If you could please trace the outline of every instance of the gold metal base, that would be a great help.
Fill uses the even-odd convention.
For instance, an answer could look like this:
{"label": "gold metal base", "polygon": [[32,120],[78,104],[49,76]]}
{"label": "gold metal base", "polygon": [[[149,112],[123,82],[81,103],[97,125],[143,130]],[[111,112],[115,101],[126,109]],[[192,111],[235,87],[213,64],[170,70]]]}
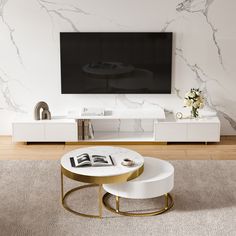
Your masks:
{"label": "gold metal base", "polygon": [[111,211],[111,212],[126,216],[138,217],[147,216],[152,216],[161,214],[167,211],[173,207],[174,203],[172,196],[168,193],[165,194],[165,206],[162,208],[155,211],[149,212],[136,213],[124,211],[120,211],[120,198],[119,196],[115,196],[116,200],[116,209],[111,206],[108,201],[112,195],[110,193],[106,193],[103,197],[103,204],[107,210]]}
{"label": "gold metal base", "polygon": [[[70,212],[75,214],[78,215],[85,217],[96,218],[102,218],[102,185],[94,184],[88,184],[77,187],[70,190],[64,194],[64,185],[63,178],[63,174],[61,171],[61,201],[64,208]],[[99,188],[98,197],[99,215],[95,215],[83,213],[76,211],[70,208],[67,204],[66,200],[69,195],[74,192],[85,188],[93,187],[97,187],[98,186]]]}
{"label": "gold metal base", "polygon": [[61,166],[61,174],[73,180],[86,183],[96,184],[103,185],[101,184],[120,183],[125,182],[133,179],[141,175],[144,170],[144,164],[142,164],[137,169],[132,172],[111,176],[97,176],[87,175],[83,175],[76,173],[72,172]]}

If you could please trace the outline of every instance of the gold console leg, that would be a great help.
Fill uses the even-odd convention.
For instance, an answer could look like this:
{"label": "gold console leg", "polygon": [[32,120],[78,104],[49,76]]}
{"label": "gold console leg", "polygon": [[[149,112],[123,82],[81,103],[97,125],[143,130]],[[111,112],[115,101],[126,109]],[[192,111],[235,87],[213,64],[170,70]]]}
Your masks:
{"label": "gold console leg", "polygon": [[116,212],[119,212],[119,196],[116,196]]}

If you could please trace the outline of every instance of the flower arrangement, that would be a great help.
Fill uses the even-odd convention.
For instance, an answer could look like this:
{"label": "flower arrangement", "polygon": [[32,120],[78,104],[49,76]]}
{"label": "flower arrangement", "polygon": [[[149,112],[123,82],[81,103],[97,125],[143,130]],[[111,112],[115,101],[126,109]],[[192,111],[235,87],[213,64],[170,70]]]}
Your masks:
{"label": "flower arrangement", "polygon": [[187,93],[186,94],[184,98],[184,106],[187,107],[191,107],[191,117],[196,118],[199,116],[198,109],[200,109],[204,107],[204,96],[202,95],[202,91],[200,91],[200,89],[191,88],[191,90]]}

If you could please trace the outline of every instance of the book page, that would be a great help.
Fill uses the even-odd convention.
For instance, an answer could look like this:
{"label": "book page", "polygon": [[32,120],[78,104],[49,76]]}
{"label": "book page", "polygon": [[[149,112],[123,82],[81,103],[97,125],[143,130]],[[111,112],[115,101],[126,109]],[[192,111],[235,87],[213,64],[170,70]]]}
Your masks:
{"label": "book page", "polygon": [[76,156],[75,164],[76,166],[80,166],[91,165],[92,164],[89,156],[87,153],[82,153],[84,154],[81,154],[77,156]]}
{"label": "book page", "polygon": [[92,157],[91,158],[92,166],[112,166],[113,164],[113,163],[110,156],[98,155],[94,154],[90,156]]}

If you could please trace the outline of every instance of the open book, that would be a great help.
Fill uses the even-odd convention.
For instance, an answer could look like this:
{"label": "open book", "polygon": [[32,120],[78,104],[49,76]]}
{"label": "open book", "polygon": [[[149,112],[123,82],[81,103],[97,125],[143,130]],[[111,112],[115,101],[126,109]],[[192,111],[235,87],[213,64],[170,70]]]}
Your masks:
{"label": "open book", "polygon": [[94,167],[99,166],[110,166],[114,165],[114,163],[111,156],[98,155],[92,154],[94,155],[90,155],[86,153],[84,153],[74,157],[70,157],[71,166],[74,167],[92,166]]}

